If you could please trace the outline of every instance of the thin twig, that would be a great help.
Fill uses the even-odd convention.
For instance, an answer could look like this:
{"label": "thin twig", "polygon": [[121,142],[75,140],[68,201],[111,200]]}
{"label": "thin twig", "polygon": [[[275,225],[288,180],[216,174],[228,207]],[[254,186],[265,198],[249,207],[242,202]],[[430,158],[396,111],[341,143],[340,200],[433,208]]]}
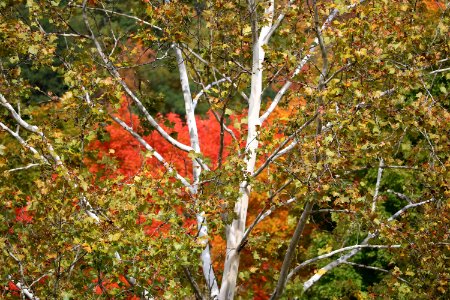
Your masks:
{"label": "thin twig", "polygon": [[389,190],[386,191],[395,195],[399,198],[406,201],[411,204],[412,203],[413,203],[411,199],[407,196],[404,194],[397,192],[394,191],[389,189]]}
{"label": "thin twig", "polygon": [[444,72],[449,71],[450,71],[450,67],[448,68],[447,68],[435,70],[429,73],[430,75]]}
{"label": "thin twig", "polygon": [[11,169],[4,171],[10,173],[13,172],[23,170],[25,170],[38,166],[42,165],[38,163],[31,163],[33,164],[28,164],[28,165],[23,167],[19,167],[12,169]]}
{"label": "thin twig", "polygon": [[356,245],[344,247],[319,256],[313,258],[305,261],[303,262],[294,269],[291,273],[296,273],[302,268],[319,260],[325,259],[340,253],[356,249],[370,248],[371,249],[383,249],[400,248],[401,246],[400,244],[392,245],[376,245],[362,244],[358,244],[360,245]]}
{"label": "thin twig", "polygon": [[[374,270],[386,273],[392,273],[388,270],[384,269],[372,266],[371,266],[360,264],[355,263],[346,261],[342,263],[345,264],[358,267],[360,268],[364,268],[372,270]],[[401,281],[406,283],[409,284],[410,284],[409,282],[402,278],[398,276],[394,276],[397,278]]]}
{"label": "thin twig", "polygon": [[174,175],[181,183],[192,191],[192,187],[190,183],[175,170],[162,156],[135,131],[123,121],[119,118],[110,113],[110,117],[118,124],[124,129],[130,133],[138,142],[158,160],[169,172],[174,174]]}
{"label": "thin twig", "polygon": [[204,297],[197,283],[190,272],[190,270],[185,266],[183,266],[183,269],[185,274],[194,290],[196,297],[196,299],[206,300],[206,297]]}
{"label": "thin twig", "polygon": [[345,209],[319,209],[317,210],[312,210],[311,213],[322,213],[326,212],[335,213],[344,213],[355,214],[356,212],[351,210]]}
{"label": "thin twig", "polygon": [[[241,251],[243,247],[246,243],[248,237],[257,224],[258,224],[275,210],[276,206],[273,206],[269,208],[271,209],[266,210],[263,208],[252,223],[246,230],[244,234],[238,247],[238,251]],[[294,179],[290,179],[284,184],[272,195],[267,199],[267,202],[269,202],[288,186],[293,180]],[[296,198],[292,198],[280,205],[277,207],[288,205],[298,199]]]}
{"label": "thin twig", "polygon": [[283,150],[283,148],[287,143],[295,138],[299,133],[316,119],[319,114],[317,113],[316,113],[309,119],[292,134],[283,141],[280,145],[269,157],[252,175],[252,177],[256,177],[274,160],[283,154],[284,154],[293,148],[292,144],[296,145],[296,141],[295,141],[285,148]]}
{"label": "thin twig", "polygon": [[122,13],[111,10],[100,8],[91,7],[80,5],[72,5],[75,7],[83,9],[87,9],[95,11],[99,11],[107,13],[109,13],[135,20],[151,27],[160,31],[162,31],[162,28],[158,26],[152,24],[146,21],[135,16]]}

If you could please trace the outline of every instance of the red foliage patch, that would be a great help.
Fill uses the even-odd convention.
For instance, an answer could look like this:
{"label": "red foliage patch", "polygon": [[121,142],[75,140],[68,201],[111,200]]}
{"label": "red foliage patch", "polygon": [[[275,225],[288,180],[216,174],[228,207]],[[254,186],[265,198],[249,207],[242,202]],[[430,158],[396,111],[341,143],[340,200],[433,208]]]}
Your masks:
{"label": "red foliage patch", "polygon": [[[118,166],[115,172],[109,176],[114,177],[120,174],[129,177],[137,174],[144,164],[151,165],[153,175],[157,175],[160,172],[164,172],[164,168],[160,162],[155,158],[146,158],[142,155],[144,148],[134,137],[117,123],[112,123],[104,128],[109,135],[109,141],[95,141],[90,144],[90,149],[98,150],[98,157],[99,162],[105,156],[113,157],[118,162]],[[212,168],[217,167],[220,144],[220,125],[211,112],[203,118],[197,115],[196,119],[200,143],[201,151],[206,158],[210,159]],[[192,174],[192,167],[191,160],[186,152],[178,149],[169,143],[155,130],[142,138],[150,145],[183,176],[187,176]],[[163,129],[170,135],[174,136],[180,142],[187,145],[190,145],[189,131],[186,123],[176,114],[170,113],[164,116],[160,115],[158,117]],[[123,101],[117,115],[120,118],[137,132],[142,134],[143,130],[139,118],[135,115],[129,112],[126,101]],[[229,154],[228,147],[232,142],[231,135],[225,132],[224,139],[224,158]],[[96,173],[105,169],[105,166],[96,162],[89,162],[91,172]],[[239,137],[239,132],[234,133]]]}
{"label": "red foliage patch", "polygon": [[27,211],[27,207],[22,207],[20,208],[16,208],[15,211],[16,216],[15,221],[21,223],[28,224],[26,223],[31,223],[33,218],[31,214]]}

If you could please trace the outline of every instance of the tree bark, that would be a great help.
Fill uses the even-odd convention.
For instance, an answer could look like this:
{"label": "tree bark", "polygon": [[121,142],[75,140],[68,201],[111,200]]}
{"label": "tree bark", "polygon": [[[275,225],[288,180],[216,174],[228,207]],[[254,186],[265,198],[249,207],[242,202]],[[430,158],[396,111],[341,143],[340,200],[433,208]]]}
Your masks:
{"label": "tree bark", "polygon": [[[200,153],[200,145],[195,115],[195,107],[190,90],[188,75],[185,62],[183,58],[182,51],[175,43],[173,46],[175,51],[180,77],[184,101],[185,103],[186,117],[189,133],[191,146],[196,153]],[[204,212],[200,208],[196,215],[198,230],[199,231],[198,238],[200,242],[204,247],[201,256],[203,274],[207,284],[212,299],[217,299],[219,294],[219,290],[212,265],[212,263],[208,241],[208,229]],[[197,191],[197,186],[200,179],[201,171],[201,167],[198,161],[194,158],[192,161],[193,172],[192,197],[196,197]]]}
{"label": "tree bark", "polygon": [[[256,158],[256,152],[258,148],[258,131],[261,124],[260,119],[260,114],[263,74],[263,65],[265,54],[263,47],[268,41],[266,38],[272,26],[274,4],[272,0],[269,6],[265,11],[269,21],[267,25],[261,28],[261,32],[258,35],[258,26],[255,1],[249,1],[250,10],[252,22],[253,46],[251,86],[251,92],[249,100],[248,121],[248,133],[246,145],[246,149],[247,155],[245,160],[246,164],[245,176],[250,176],[254,173]],[[244,236],[248,205],[251,188],[248,182],[244,180],[240,185],[240,196],[237,200],[234,210],[237,217],[227,228],[227,243],[226,256],[223,277],[219,299],[233,299],[235,291],[238,274],[240,253],[239,246]]]}
{"label": "tree bark", "polygon": [[284,258],[280,273],[280,276],[275,290],[270,299],[273,300],[278,299],[282,294],[284,290],[289,272],[290,267],[295,253],[295,249],[300,241],[301,236],[306,224],[312,209],[313,205],[313,201],[310,201],[305,204],[304,210],[297,225],[293,236],[290,243],[286,254]]}

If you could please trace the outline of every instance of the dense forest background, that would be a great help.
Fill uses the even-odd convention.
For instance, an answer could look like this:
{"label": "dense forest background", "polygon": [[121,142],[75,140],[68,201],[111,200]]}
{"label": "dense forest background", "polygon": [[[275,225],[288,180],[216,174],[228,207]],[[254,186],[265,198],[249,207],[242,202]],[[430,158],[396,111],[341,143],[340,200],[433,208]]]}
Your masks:
{"label": "dense forest background", "polygon": [[[445,1],[295,1],[280,1],[276,15],[287,15],[266,49],[264,87],[260,94],[261,115],[274,103],[288,81],[290,91],[263,124],[256,125],[258,135],[257,172],[243,172],[249,159],[247,136],[251,126],[247,95],[254,94],[252,79],[255,35],[251,20],[258,19],[261,28],[267,27],[264,12],[269,1],[251,1],[259,15],[248,12],[246,1],[0,1],[0,126],[0,212],[0,298],[111,299],[166,299],[215,298],[200,259],[207,246],[218,282],[226,281],[218,271],[226,265],[228,229],[237,216],[233,209],[243,181],[252,184],[246,225],[252,229],[242,245],[235,297],[241,299],[268,299],[277,293],[277,284],[297,226],[311,203],[299,244],[295,244],[288,279],[277,298],[298,299],[446,299],[449,295],[449,252],[450,140],[449,4]],[[180,45],[188,69],[189,89],[196,106],[194,119],[189,119],[176,45]],[[201,152],[179,149],[170,139],[192,146],[191,120],[195,120]],[[293,150],[277,161],[273,157],[290,142]],[[200,215],[207,216],[209,233],[203,238]],[[342,12],[332,23],[325,23],[334,8]],[[149,113],[169,137],[165,136],[148,121]],[[310,61],[300,69],[295,68],[307,54]],[[101,47],[106,50],[109,58],[102,62]],[[196,182],[196,163],[203,171]],[[143,112],[131,94],[147,109]],[[351,259],[338,260],[352,252]],[[159,154],[169,163],[163,164]]]}

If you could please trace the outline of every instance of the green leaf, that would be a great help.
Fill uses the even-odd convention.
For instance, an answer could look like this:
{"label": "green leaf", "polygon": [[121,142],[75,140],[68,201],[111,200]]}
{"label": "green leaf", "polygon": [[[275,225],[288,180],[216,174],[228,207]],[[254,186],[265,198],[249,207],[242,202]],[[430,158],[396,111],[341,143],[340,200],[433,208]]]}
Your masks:
{"label": "green leaf", "polygon": [[40,48],[36,45],[31,45],[30,47],[29,45],[28,52],[29,53],[33,55],[36,55],[38,53],[39,49]]}

